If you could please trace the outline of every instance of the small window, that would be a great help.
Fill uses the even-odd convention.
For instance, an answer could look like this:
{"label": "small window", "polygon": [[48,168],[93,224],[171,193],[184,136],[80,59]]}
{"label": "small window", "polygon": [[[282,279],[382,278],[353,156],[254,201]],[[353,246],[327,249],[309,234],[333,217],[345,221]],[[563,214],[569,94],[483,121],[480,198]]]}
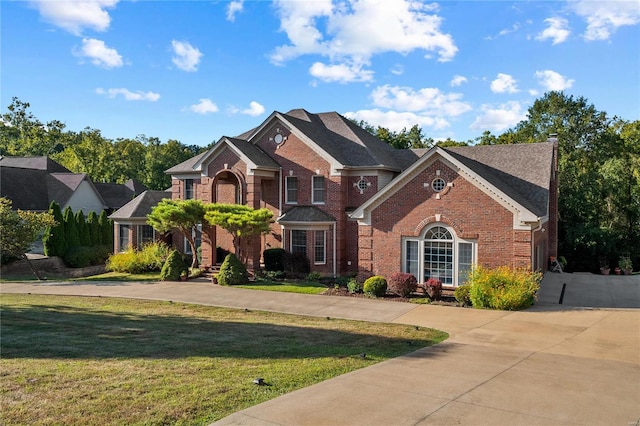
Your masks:
{"label": "small window", "polygon": [[432,187],[435,192],[441,192],[446,186],[446,182],[441,178],[436,178],[432,183]]}
{"label": "small window", "polygon": [[185,195],[185,199],[193,199],[194,197],[194,180],[192,179],[186,179],[184,184],[185,188],[184,195]]}
{"label": "small window", "polygon": [[314,264],[326,264],[326,235],[324,230],[319,230],[314,232],[314,239],[315,237],[314,246]]}
{"label": "small window", "polygon": [[325,180],[324,176],[312,176],[312,187],[313,185],[312,194],[312,202],[315,204],[324,204],[325,200]]}
{"label": "small window", "polygon": [[307,251],[306,242],[306,231],[302,230],[291,230],[291,253],[300,253],[306,255],[306,249]]}
{"label": "small window", "polygon": [[139,247],[146,243],[151,242],[154,240],[154,230],[152,226],[148,225],[139,225],[138,228],[138,245]]}
{"label": "small window", "polygon": [[298,184],[297,177],[293,176],[287,176],[285,181],[286,189],[286,203],[291,204],[296,204],[298,199]]}
{"label": "small window", "polygon": [[128,225],[121,225],[123,224],[119,225],[119,252],[123,252],[129,249],[130,226]]}

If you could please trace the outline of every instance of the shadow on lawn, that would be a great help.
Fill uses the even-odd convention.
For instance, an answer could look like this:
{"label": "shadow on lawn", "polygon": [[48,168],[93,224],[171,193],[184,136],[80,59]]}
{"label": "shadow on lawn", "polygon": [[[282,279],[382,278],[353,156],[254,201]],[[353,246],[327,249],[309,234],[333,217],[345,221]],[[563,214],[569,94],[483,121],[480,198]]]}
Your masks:
{"label": "shadow on lawn", "polygon": [[[273,358],[303,358],[360,356],[363,352],[370,358],[394,356],[413,351],[441,340],[444,335],[432,335],[430,329],[409,327],[405,338],[396,338],[332,329],[332,319],[314,318],[316,327],[291,324],[272,324],[264,322],[270,314],[250,311],[235,311],[237,320],[220,321],[201,317],[123,313],[57,305],[37,305],[19,306],[3,305],[0,317],[3,358],[44,358],[67,359],[134,358],[169,359],[188,357]],[[301,317],[291,316],[291,322]]]}

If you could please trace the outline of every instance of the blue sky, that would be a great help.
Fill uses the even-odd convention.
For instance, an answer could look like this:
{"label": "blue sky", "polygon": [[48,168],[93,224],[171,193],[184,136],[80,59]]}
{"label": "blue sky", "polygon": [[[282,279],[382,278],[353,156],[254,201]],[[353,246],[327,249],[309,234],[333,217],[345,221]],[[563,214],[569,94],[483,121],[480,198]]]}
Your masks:
{"label": "blue sky", "polygon": [[610,115],[633,121],[640,118],[640,1],[452,1],[430,2],[395,0],[193,1],[44,0],[1,2],[1,109],[4,114],[13,96],[31,104],[31,110],[40,121],[61,120],[69,130],[99,129],[106,138],[133,138],[141,134],[163,140],[176,139],[186,144],[206,145],[224,136],[234,136],[260,124],[271,112],[302,108],[312,112],[333,111],[394,130],[420,125],[425,136],[441,139],[470,140],[489,130],[497,135],[526,118],[527,108],[548,90],[563,90],[570,95],[581,96]]}

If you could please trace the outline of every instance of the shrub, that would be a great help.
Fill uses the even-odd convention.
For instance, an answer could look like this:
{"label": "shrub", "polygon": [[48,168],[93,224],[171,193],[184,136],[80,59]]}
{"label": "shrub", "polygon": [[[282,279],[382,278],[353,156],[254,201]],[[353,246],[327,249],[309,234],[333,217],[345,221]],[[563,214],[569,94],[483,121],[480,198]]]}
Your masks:
{"label": "shrub", "polygon": [[471,304],[470,293],[470,286],[468,285],[464,285],[457,287],[454,292],[454,296],[456,300],[457,301],[464,306],[470,306]]}
{"label": "shrub", "polygon": [[161,280],[166,281],[180,281],[180,276],[187,268],[182,260],[182,256],[177,250],[173,250],[169,255],[164,264],[161,270]]}
{"label": "shrub", "polygon": [[218,263],[222,263],[228,254],[230,254],[231,253],[227,250],[220,247],[216,247],[216,262]]}
{"label": "shrub", "polygon": [[317,282],[321,279],[321,275],[319,272],[315,271],[311,272],[307,275],[307,281],[313,282]]}
{"label": "shrub", "polygon": [[542,277],[541,273],[509,268],[505,266],[492,269],[477,266],[472,271],[470,277],[471,284],[470,291],[470,298],[474,307],[504,310],[517,310],[526,308],[532,305]]}
{"label": "shrub", "polygon": [[95,265],[103,264],[108,257],[110,248],[105,246],[97,246],[93,247],[89,246],[75,246],[77,247],[70,248],[64,256],[63,259],[67,266],[73,268],[80,268]]}
{"label": "shrub", "polygon": [[197,278],[202,276],[203,275],[203,271],[201,269],[197,268],[189,268],[189,277],[193,278]]}
{"label": "shrub", "polygon": [[161,270],[170,253],[170,249],[164,242],[152,242],[144,245],[140,251],[131,248],[125,251],[111,255],[107,260],[107,270],[116,272],[137,273],[141,273]]}
{"label": "shrub", "polygon": [[393,293],[399,296],[403,297],[407,297],[417,289],[417,281],[414,275],[407,273],[402,272],[398,272],[391,277],[388,282],[388,289]]}
{"label": "shrub", "polygon": [[363,292],[370,297],[381,297],[385,295],[387,288],[387,282],[385,278],[381,276],[373,276],[367,279],[366,279],[363,285]]}
{"label": "shrub", "polygon": [[355,278],[358,283],[362,285],[366,280],[374,275],[371,271],[367,270],[359,270]]}
{"label": "shrub", "polygon": [[272,248],[264,251],[263,254],[264,262],[266,271],[284,271],[284,265],[286,253],[285,249],[279,248]]}
{"label": "shrub", "polygon": [[361,293],[363,290],[363,284],[357,281],[355,277],[348,280],[347,284],[347,288],[350,293]]}
{"label": "shrub", "polygon": [[286,253],[284,261],[285,272],[287,273],[287,276],[296,277],[303,277],[307,275],[310,271],[310,262],[306,255],[302,253]]}
{"label": "shrub", "polygon": [[244,264],[242,264],[235,254],[231,253],[225,257],[225,259],[222,264],[219,272],[217,276],[218,283],[221,285],[238,285],[248,283],[248,275],[247,270]]}
{"label": "shrub", "polygon": [[442,284],[440,280],[433,278],[429,278],[425,284],[424,282],[424,292],[433,300],[438,300],[441,298],[442,288]]}

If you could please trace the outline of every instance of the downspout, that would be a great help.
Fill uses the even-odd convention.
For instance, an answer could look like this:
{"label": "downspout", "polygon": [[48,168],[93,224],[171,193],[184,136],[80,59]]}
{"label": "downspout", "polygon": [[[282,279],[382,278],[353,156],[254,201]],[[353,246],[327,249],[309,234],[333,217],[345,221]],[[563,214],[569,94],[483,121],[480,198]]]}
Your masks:
{"label": "downspout", "polygon": [[337,263],[336,259],[337,253],[336,243],[337,243],[336,223],[334,223],[333,226],[333,277],[337,276]]}
{"label": "downspout", "polygon": [[[534,229],[531,232],[531,243],[532,241],[531,248],[531,270],[534,271],[535,259],[536,246],[535,241],[535,234],[541,230],[543,229],[542,226],[542,221],[539,217],[538,220],[538,226]],[[544,269],[543,265],[539,265],[542,270],[544,270]]]}

